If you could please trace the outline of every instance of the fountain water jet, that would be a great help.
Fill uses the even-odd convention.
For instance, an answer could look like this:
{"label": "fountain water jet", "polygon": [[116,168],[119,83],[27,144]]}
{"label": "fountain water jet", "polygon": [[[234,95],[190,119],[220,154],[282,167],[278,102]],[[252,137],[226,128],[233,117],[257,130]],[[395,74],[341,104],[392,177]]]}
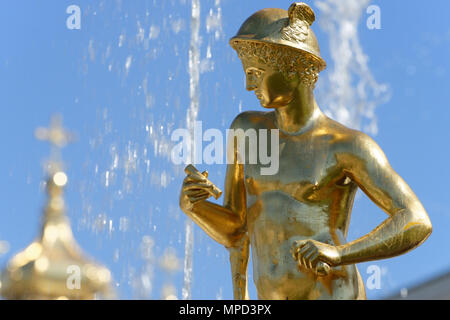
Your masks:
{"label": "fountain water jet", "polygon": [[[186,116],[187,127],[190,132],[192,138],[194,135],[194,125],[198,115],[199,107],[199,88],[200,72],[199,68],[200,62],[200,8],[200,0],[192,0],[191,8],[191,36],[189,52],[189,72],[190,94],[190,105]],[[186,300],[191,298],[192,264],[194,240],[193,229],[193,222],[189,219],[186,220],[185,239],[185,249],[184,272],[184,284],[182,292],[182,298]],[[191,149],[190,155],[195,155],[195,145],[193,139],[189,146]],[[195,161],[192,157],[191,162]]]}
{"label": "fountain water jet", "polygon": [[377,120],[374,112],[378,104],[387,102],[389,94],[387,85],[378,83],[375,79],[368,65],[368,56],[363,52],[357,31],[360,20],[370,2],[369,0],[358,1],[350,0],[316,0],[315,5],[320,9],[319,22],[322,28],[329,35],[329,49],[332,60],[328,77],[324,79],[320,78],[318,86],[320,105],[324,106],[328,116],[352,128],[362,130],[372,134],[377,134]]}

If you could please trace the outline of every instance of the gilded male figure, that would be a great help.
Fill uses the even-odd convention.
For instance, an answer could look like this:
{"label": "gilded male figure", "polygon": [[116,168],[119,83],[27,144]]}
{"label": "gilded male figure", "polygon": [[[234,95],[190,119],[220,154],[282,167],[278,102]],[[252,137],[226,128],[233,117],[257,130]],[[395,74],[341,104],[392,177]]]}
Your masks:
{"label": "gilded male figure", "polygon": [[[313,90],[319,74],[327,66],[320,55],[316,38],[310,27],[315,19],[313,10],[305,3],[294,3],[288,11],[280,9],[266,9],[259,11],[247,19],[230,43],[241,59],[246,78],[247,90],[254,91],[262,106],[272,111],[265,112],[244,112],[238,115],[231,125],[231,129],[279,129],[279,171],[273,175],[261,175],[261,164],[247,164],[248,154],[240,155],[235,143],[235,162],[228,165],[225,184],[224,206],[207,201],[214,185],[207,179],[207,174],[188,174],[183,183],[180,199],[181,209],[214,239],[229,249],[233,276],[234,298],[248,299],[246,274],[250,245],[252,250],[255,285],[260,299],[365,299],[365,288],[355,264],[400,255],[418,246],[430,235],[432,228],[428,215],[411,189],[391,167],[379,146],[366,134],[348,128],[324,115],[314,99]],[[366,236],[350,242],[346,240],[353,201],[358,187],[389,216],[386,220]]]}

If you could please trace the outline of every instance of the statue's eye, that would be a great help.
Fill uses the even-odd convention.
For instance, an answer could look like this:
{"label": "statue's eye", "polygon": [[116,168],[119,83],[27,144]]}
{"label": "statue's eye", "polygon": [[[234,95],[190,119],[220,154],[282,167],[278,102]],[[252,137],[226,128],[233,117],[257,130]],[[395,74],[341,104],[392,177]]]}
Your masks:
{"label": "statue's eye", "polygon": [[257,69],[248,69],[246,72],[247,76],[253,76],[257,78],[261,77],[262,75],[262,71],[261,71]]}

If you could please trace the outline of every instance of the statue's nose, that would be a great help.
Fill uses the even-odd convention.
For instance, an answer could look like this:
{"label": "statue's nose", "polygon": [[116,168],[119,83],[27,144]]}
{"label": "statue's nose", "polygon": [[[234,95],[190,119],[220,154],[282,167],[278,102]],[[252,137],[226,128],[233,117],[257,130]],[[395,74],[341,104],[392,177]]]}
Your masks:
{"label": "statue's nose", "polygon": [[257,85],[255,79],[255,77],[251,75],[247,75],[246,80],[246,88],[248,91],[252,91],[257,89]]}

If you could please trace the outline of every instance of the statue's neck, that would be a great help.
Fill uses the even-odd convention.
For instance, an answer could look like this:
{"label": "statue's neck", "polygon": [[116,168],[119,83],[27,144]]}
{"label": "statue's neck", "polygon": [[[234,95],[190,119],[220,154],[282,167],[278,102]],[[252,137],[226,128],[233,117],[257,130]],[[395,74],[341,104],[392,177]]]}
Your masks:
{"label": "statue's neck", "polygon": [[312,88],[300,86],[295,93],[294,99],[287,105],[283,107],[279,107],[275,109],[275,113],[277,128],[285,132],[293,134],[302,131],[311,125],[314,121],[321,113],[321,112],[315,100]]}

